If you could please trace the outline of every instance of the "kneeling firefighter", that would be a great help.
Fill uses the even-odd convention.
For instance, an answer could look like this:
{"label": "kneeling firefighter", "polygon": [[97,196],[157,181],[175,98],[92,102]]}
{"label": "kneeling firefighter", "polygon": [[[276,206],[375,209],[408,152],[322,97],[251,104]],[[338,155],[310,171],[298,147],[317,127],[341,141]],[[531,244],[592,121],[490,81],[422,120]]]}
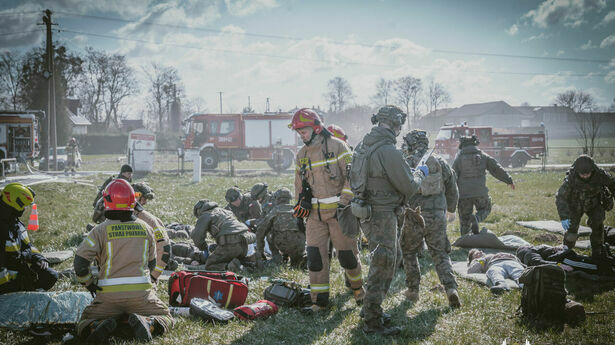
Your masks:
{"label": "kneeling firefighter", "polygon": [[[112,335],[121,320],[126,320],[135,338],[142,341],[150,341],[153,336],[164,334],[172,325],[173,321],[168,308],[156,295],[151,283],[150,276],[156,265],[156,242],[151,228],[144,222],[134,217],[133,213],[136,202],[134,190],[128,182],[122,179],[116,179],[109,184],[103,194],[106,220],[93,228],[78,248],[75,255],[74,266],[78,281],[85,286],[96,297],[90,306],[86,307],[77,326],[77,334],[87,342],[103,342]],[[99,277],[93,276],[90,269],[90,262],[95,259],[99,264]]]}
{"label": "kneeling firefighter", "polygon": [[328,248],[330,239],[337,252],[340,264],[344,269],[357,304],[362,304],[365,295],[360,264],[358,257],[357,238],[349,237],[342,232],[336,216],[338,207],[348,206],[353,196],[347,175],[347,167],[352,159],[352,153],[347,144],[336,138],[325,128],[318,114],[310,109],[304,108],[295,112],[289,127],[297,132],[305,144],[297,154],[295,181],[295,191],[298,201],[295,211],[295,216],[307,219],[306,228],[307,256],[312,302],[311,311],[317,311],[327,307],[329,298],[329,265]]}

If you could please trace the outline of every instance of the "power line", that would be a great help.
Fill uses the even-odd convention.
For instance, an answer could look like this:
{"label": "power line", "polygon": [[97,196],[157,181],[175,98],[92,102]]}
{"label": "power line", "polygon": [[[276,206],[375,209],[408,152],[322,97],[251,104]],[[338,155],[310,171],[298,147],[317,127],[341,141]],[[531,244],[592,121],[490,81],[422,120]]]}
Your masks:
{"label": "power line", "polygon": [[26,11],[24,12],[6,12],[0,13],[0,16],[19,15],[24,15],[38,13],[42,13],[42,11]]}
{"label": "power line", "polygon": [[32,30],[30,31],[13,32],[9,33],[0,33],[0,36],[7,36],[14,35],[25,34],[39,32],[43,32],[40,30]]}
{"label": "power line", "polygon": [[[55,11],[58,13],[69,16],[79,17],[134,24],[165,27],[176,29],[186,29],[206,32],[217,33],[273,39],[297,41],[307,41],[312,40],[307,38],[266,34],[243,32],[242,33],[230,32],[218,29],[202,27],[197,27],[148,21],[133,20],[111,17],[81,14],[61,11]],[[452,50],[440,49],[431,49],[432,52],[446,54],[467,55],[491,57],[497,57],[521,59],[549,60],[556,61],[580,62],[591,63],[610,63],[610,60],[586,58],[564,57],[551,57],[527,55],[508,54],[485,52],[473,52]],[[359,46],[371,48],[389,48],[383,45],[356,42],[350,42],[331,40],[325,42],[337,45],[354,46]],[[398,54],[407,56],[409,54]]]}
{"label": "power line", "polygon": [[[401,65],[379,64],[375,64],[359,62],[304,58],[292,56],[286,56],[270,54],[247,52],[219,48],[199,47],[181,44],[166,42],[157,42],[140,39],[117,36],[79,31],[68,29],[60,29],[60,32],[64,32],[102,38],[119,40],[136,42],[148,44],[168,46],[198,50],[215,51],[223,53],[236,54],[246,56],[255,56],[264,57],[287,60],[292,60],[312,62],[353,65],[362,65],[378,67],[384,67],[395,68],[402,67]],[[540,75],[553,76],[561,75],[571,77],[604,77],[606,74],[591,74],[591,75],[576,73],[564,73],[566,74],[556,73],[526,72],[489,71],[476,71],[468,70],[461,72],[468,73],[480,73],[510,75],[527,75],[536,76]]]}

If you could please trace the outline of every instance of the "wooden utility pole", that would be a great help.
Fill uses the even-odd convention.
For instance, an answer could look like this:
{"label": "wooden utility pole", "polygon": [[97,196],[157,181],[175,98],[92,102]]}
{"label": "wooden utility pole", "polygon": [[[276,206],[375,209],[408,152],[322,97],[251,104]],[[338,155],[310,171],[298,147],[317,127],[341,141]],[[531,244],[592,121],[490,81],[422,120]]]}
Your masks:
{"label": "wooden utility pole", "polygon": [[47,9],[42,19],[46,27],[46,52],[47,70],[43,73],[48,82],[48,103],[47,138],[47,152],[44,153],[47,158],[48,171],[50,168],[49,149],[53,147],[53,154],[54,170],[58,170],[57,159],[56,117],[55,92],[54,54],[52,39],[52,34],[51,25],[57,25],[52,23],[51,18],[52,12],[48,9]]}

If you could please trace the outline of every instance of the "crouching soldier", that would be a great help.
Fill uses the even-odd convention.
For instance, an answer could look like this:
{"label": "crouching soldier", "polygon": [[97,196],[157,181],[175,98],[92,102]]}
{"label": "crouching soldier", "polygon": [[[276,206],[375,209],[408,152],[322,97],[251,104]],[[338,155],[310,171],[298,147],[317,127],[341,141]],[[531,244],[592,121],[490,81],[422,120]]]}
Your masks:
{"label": "crouching soldier", "polygon": [[556,196],[556,205],[563,229],[566,230],[563,244],[570,249],[574,248],[578,235],[579,224],[583,214],[587,214],[589,227],[593,230],[590,236],[592,252],[592,258],[597,259],[604,257],[607,253],[603,247],[605,239],[604,226],[605,212],[613,209],[613,193],[615,193],[615,178],[601,168],[597,167],[592,158],[586,155],[580,155],[567,173],[563,183],[558,190]]}
{"label": "crouching soldier", "polygon": [[255,234],[249,231],[248,227],[237,219],[231,211],[218,207],[218,204],[207,199],[201,199],[195,205],[193,211],[194,216],[198,218],[197,222],[191,234],[191,237],[198,248],[203,251],[208,248],[206,240],[208,232],[215,240],[217,245],[215,250],[208,257],[205,268],[207,270],[223,270],[228,269],[232,271],[239,271],[241,262],[245,258],[248,249],[248,245],[254,243],[256,238]]}
{"label": "crouching soldier", "polygon": [[123,179],[129,182],[132,182],[132,177],[133,171],[130,165],[126,164],[121,166],[120,172],[117,176],[113,175],[106,179],[103,183],[99,189],[96,197],[92,205],[94,209],[92,217],[93,222],[100,223],[104,221],[104,204],[102,200],[103,193],[110,182],[111,183],[114,179]]}
{"label": "crouching soldier", "polygon": [[38,289],[48,290],[54,285],[58,278],[58,273],[50,267],[48,262],[30,242],[26,228],[19,220],[26,208],[33,203],[35,194],[30,188],[18,183],[10,183],[3,188],[0,203],[0,294],[19,291],[30,291]]}
{"label": "crouching soldier", "polygon": [[258,226],[256,236],[256,258],[258,267],[262,267],[262,259],[264,256],[264,243],[266,235],[272,232],[273,242],[280,252],[282,256],[289,256],[291,261],[291,266],[300,267],[306,263],[305,244],[306,244],[305,229],[300,230],[298,223],[299,220],[293,216],[294,211],[293,206],[290,202],[293,197],[289,189],[283,188],[274,193],[275,205],[271,211],[267,214],[261,224]]}
{"label": "crouching soldier", "polygon": [[[419,285],[421,277],[418,254],[423,245],[423,239],[426,242],[435,265],[436,271],[441,283],[445,287],[450,307],[455,308],[461,307],[457,290],[457,284],[453,274],[451,261],[449,257],[450,245],[446,232],[447,223],[446,211],[455,212],[458,199],[458,192],[455,175],[449,165],[440,157],[431,153],[425,161],[430,173],[421,183],[418,193],[410,199],[409,204],[411,208],[420,207],[424,221],[422,225],[407,213],[400,241],[402,250],[408,290],[404,293],[410,301],[417,301],[419,297]],[[413,130],[404,137],[404,148],[406,152],[408,164],[412,167],[416,167],[427,153],[429,142],[425,131],[419,130]]]}
{"label": "crouching soldier", "polygon": [[[153,232],[146,223],[134,217],[135,197],[134,190],[126,180],[116,179],[109,184],[103,194],[106,220],[92,229],[86,238],[80,245],[75,254],[74,267],[77,278],[95,297],[91,305],[86,307],[77,326],[77,334],[87,342],[105,342],[116,329],[119,321],[127,316],[127,321],[135,338],[141,341],[150,341],[153,336],[164,334],[172,325],[173,320],[166,305],[157,297],[150,281],[150,273],[156,267],[156,252]],[[90,270],[90,262],[95,259],[99,265],[99,278],[94,277]]]}
{"label": "crouching soldier", "polygon": [[144,182],[139,182],[132,185],[135,192],[135,198],[137,201],[134,212],[135,216],[149,225],[153,230],[156,243],[156,266],[151,273],[152,282],[157,282],[158,278],[166,267],[170,259],[171,251],[169,238],[164,225],[161,220],[143,208],[149,200],[153,200],[155,196],[153,189]]}

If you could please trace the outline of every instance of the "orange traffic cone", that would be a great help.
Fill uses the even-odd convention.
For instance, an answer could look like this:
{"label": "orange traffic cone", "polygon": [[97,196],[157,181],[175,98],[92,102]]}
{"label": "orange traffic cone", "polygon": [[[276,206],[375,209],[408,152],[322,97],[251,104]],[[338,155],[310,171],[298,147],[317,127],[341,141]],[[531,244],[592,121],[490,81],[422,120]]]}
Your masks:
{"label": "orange traffic cone", "polygon": [[37,206],[34,202],[32,205],[32,210],[29,219],[27,231],[28,230],[36,231],[39,230],[38,214],[37,210]]}

